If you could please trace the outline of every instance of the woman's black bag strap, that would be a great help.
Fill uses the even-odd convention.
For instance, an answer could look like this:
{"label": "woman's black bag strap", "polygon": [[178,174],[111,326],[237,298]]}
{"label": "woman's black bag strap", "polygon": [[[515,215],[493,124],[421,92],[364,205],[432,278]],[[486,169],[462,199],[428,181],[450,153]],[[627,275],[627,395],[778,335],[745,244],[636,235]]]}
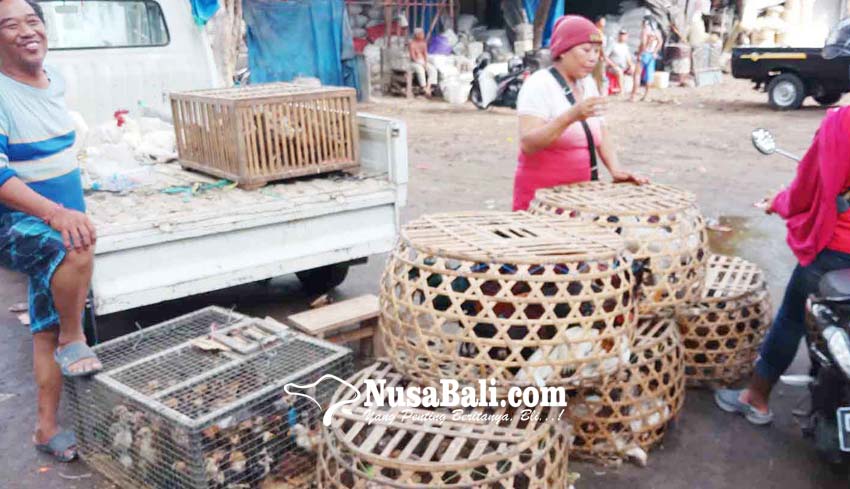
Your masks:
{"label": "woman's black bag strap", "polygon": [[[581,124],[587,138],[591,159],[590,163],[591,171],[591,180],[594,181],[599,180],[596,148],[592,132],[586,120],[582,120]],[[557,70],[555,67],[550,67],[549,71],[561,86],[565,96],[571,105],[576,105],[576,100],[574,94],[564,78]]]}

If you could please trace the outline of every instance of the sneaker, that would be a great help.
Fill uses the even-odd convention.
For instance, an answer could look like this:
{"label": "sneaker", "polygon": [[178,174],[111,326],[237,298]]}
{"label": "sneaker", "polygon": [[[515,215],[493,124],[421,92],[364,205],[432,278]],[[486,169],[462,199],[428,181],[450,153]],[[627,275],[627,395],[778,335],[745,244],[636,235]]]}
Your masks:
{"label": "sneaker", "polygon": [[740,401],[740,396],[743,390],[718,389],[715,393],[714,398],[717,405],[723,410],[730,413],[741,413],[751,423],[755,425],[766,425],[771,423],[773,419],[773,414],[771,410],[765,413],[758,410],[749,404]]}

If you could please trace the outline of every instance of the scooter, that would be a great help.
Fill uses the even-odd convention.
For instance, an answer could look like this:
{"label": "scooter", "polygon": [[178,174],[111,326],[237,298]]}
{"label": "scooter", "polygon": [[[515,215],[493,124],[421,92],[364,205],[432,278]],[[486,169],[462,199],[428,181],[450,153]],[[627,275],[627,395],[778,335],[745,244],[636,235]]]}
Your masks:
{"label": "scooter", "polygon": [[493,105],[515,108],[520,89],[530,74],[521,59],[517,57],[511,59],[508,63],[508,74],[495,76],[487,67],[491,64],[492,56],[486,52],[480,55],[476,62],[476,66],[473,71],[473,80],[470,95],[470,100],[479,110],[485,110]]}
{"label": "scooter", "polygon": [[[808,409],[795,409],[793,414],[798,418],[804,436],[812,439],[817,450],[834,469],[846,473],[850,467],[850,268],[826,273],[819,283],[818,292],[807,299],[806,308],[807,345],[811,364],[810,375],[786,375],[781,377],[783,384],[808,388],[810,404]],[[800,158],[777,147],[773,135],[765,129],[756,129],[752,135],[752,141],[757,150],[766,155],[778,154],[798,162]]]}

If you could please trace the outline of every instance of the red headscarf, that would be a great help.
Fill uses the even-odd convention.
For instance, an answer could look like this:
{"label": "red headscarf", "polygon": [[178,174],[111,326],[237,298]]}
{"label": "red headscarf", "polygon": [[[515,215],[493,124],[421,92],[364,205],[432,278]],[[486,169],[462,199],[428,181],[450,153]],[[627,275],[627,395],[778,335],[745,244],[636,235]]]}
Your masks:
{"label": "red headscarf", "polygon": [[589,43],[602,44],[603,39],[602,34],[596,26],[587,18],[577,15],[568,15],[562,17],[556,21],[551,37],[550,46],[551,55],[553,60],[557,60],[560,56],[574,47],[582,44]]}

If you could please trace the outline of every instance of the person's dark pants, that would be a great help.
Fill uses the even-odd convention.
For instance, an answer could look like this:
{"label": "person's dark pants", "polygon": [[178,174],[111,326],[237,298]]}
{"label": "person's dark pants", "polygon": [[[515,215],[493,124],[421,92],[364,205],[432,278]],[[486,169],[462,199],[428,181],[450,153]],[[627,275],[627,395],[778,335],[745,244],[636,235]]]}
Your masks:
{"label": "person's dark pants", "polygon": [[760,349],[760,355],[755,368],[756,374],[774,384],[792,363],[798,349],[800,341],[805,336],[805,303],[810,294],[817,292],[819,281],[826,272],[850,267],[850,254],[826,249],[816,257],[814,262],[804,267],[797,264],[788,283],[782,303],[774,321]]}

